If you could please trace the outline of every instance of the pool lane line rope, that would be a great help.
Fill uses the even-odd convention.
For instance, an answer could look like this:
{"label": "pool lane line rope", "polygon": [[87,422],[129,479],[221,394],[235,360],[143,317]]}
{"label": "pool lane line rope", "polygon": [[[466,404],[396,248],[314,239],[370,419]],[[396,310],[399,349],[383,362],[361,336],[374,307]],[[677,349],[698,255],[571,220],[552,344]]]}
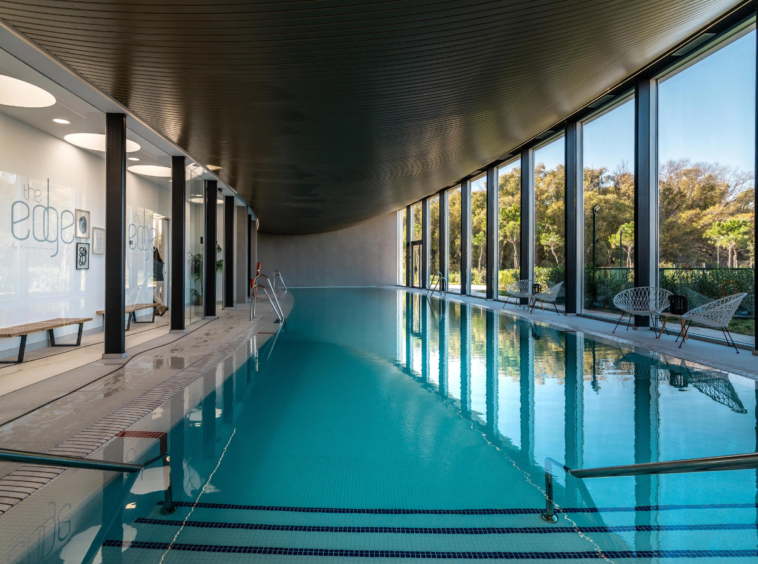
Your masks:
{"label": "pool lane line rope", "polygon": [[197,504],[207,488],[216,472],[219,468],[223,460],[227,450],[236,432],[236,428],[235,428],[223,450],[216,466],[208,478],[200,492],[188,514],[183,521],[181,527],[177,532],[166,550],[161,557],[159,564],[163,563],[165,557],[175,544],[178,537],[185,527],[187,522],[191,516]]}

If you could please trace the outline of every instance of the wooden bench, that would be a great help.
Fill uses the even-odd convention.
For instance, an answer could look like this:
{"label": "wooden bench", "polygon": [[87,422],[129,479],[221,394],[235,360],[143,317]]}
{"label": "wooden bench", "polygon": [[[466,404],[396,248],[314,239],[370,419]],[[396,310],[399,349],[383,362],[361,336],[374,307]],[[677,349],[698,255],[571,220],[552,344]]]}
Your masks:
{"label": "wooden bench", "polygon": [[[134,304],[126,306],[125,311],[127,315],[127,324],[126,331],[130,330],[132,321],[135,323],[154,323],[155,320],[156,310],[161,304],[157,303],[146,304]],[[153,309],[151,321],[138,321],[135,312],[151,308]],[[104,315],[106,310],[99,310],[95,313],[99,315]]]}
{"label": "wooden bench", "polygon": [[[17,359],[13,361],[0,360],[0,363],[7,364],[17,364],[23,362],[24,355],[27,336],[32,333],[43,331],[48,331],[51,346],[67,347],[80,346],[84,323],[92,320],[92,318],[58,318],[50,320],[38,322],[0,329],[0,338],[21,337],[21,342]],[[77,340],[75,344],[56,344],[53,330],[59,328],[79,324]]]}

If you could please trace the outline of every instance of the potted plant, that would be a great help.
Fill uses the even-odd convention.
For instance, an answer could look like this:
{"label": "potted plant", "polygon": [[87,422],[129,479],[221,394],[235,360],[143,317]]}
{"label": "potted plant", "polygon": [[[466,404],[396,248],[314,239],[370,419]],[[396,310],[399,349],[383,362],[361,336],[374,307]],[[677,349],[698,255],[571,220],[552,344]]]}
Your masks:
{"label": "potted plant", "polygon": [[[190,292],[191,299],[194,303],[194,305],[201,305],[202,301],[202,294],[197,288],[199,283],[202,288],[204,258],[202,253],[197,253],[195,254],[190,254],[190,271],[193,281],[193,287]],[[216,272],[221,272],[223,269],[223,259],[221,259],[216,261]],[[216,248],[217,254],[223,250],[217,242]]]}

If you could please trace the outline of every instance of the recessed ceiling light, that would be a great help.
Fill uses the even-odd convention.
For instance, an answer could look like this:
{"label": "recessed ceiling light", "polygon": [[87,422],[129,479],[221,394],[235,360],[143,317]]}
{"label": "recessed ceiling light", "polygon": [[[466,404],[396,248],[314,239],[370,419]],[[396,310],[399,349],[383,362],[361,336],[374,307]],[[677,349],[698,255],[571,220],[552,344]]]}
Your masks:
{"label": "recessed ceiling light", "polygon": [[212,171],[222,170],[221,169],[222,167],[215,165],[206,165],[206,169],[207,168]]}
{"label": "recessed ceiling light", "polygon": [[128,160],[131,161],[139,161],[140,159],[136,157],[128,157]]}
{"label": "recessed ceiling light", "polygon": [[151,165],[136,165],[128,167],[128,171],[138,174],[147,176],[160,177],[165,177],[167,178],[171,176],[171,168],[167,167]]}
{"label": "recessed ceiling light", "polygon": [[[106,136],[102,134],[82,133],[68,134],[63,138],[68,142],[81,148],[105,152]],[[140,150],[139,144],[130,140],[126,140],[126,152],[128,153]]]}
{"label": "recessed ceiling light", "polygon": [[45,90],[27,82],[3,75],[0,75],[0,104],[14,107],[35,108],[49,107],[55,104],[56,100],[54,96]]}
{"label": "recessed ceiling light", "polygon": [[51,121],[54,121],[55,123],[62,124],[70,124],[71,122],[67,120],[59,118],[56,118]]}

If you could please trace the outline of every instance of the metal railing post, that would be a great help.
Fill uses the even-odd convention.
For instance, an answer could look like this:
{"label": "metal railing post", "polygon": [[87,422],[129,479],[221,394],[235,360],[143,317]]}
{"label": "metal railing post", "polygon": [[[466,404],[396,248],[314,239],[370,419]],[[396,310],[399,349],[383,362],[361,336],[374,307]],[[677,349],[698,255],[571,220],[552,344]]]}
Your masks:
{"label": "metal railing post", "polygon": [[545,485],[546,507],[546,511],[540,515],[543,520],[549,523],[555,523],[559,520],[555,515],[554,490],[553,485],[552,465],[550,458],[545,460]]}

